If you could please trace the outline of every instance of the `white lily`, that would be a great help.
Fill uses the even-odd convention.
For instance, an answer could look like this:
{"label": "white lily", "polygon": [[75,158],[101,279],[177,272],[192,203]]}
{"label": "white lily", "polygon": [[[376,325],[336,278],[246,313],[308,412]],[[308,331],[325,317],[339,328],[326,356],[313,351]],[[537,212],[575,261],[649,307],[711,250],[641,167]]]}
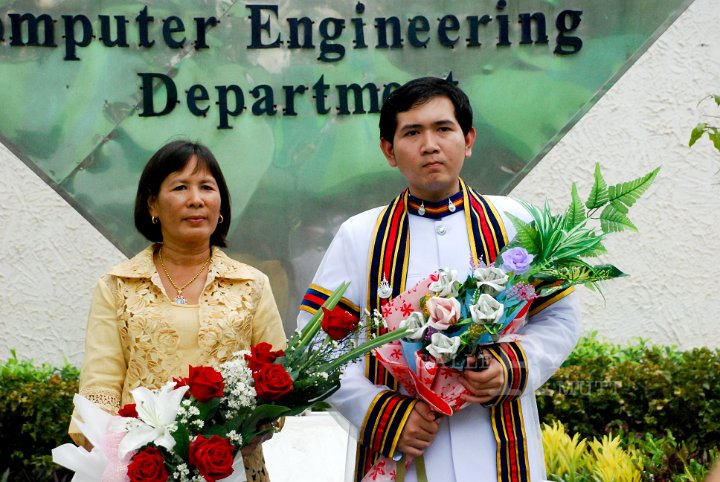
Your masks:
{"label": "white lily", "polygon": [[190,386],[184,386],[174,389],[175,382],[170,382],[156,391],[152,391],[144,387],[139,387],[131,391],[135,401],[138,419],[127,419],[127,428],[128,432],[120,444],[119,453],[121,458],[131,452],[151,442],[172,451],[175,444],[172,433],[176,428],[176,416],[183,398]]}
{"label": "white lily", "polygon": [[80,418],[73,417],[80,430],[93,447],[90,451],[70,443],[64,444],[52,450],[53,461],[75,472],[72,482],[90,482],[101,480],[108,464],[108,459],[101,449],[108,432],[108,427],[114,417],[101,409],[90,401],[75,393],[73,400],[76,410],[75,415]]}

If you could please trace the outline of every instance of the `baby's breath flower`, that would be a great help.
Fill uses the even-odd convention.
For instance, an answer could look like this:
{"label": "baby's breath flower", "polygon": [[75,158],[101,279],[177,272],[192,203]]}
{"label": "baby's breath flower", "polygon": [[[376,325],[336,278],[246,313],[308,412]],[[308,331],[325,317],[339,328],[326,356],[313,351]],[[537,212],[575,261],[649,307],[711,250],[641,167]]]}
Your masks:
{"label": "baby's breath flower", "polygon": [[231,431],[227,433],[227,438],[237,446],[242,446],[243,444],[243,439],[241,435],[234,430]]}
{"label": "baby's breath flower", "polygon": [[174,479],[183,481],[187,480],[190,473],[190,471],[188,467],[185,463],[181,463],[176,466],[174,471],[172,475]]}

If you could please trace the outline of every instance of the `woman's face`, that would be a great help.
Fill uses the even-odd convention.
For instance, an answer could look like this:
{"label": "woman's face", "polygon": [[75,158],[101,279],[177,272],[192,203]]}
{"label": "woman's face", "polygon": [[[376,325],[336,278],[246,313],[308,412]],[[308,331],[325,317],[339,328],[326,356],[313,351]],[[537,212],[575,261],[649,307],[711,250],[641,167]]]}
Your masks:
{"label": "woman's face", "polygon": [[170,242],[188,244],[209,243],[210,237],[216,228],[220,214],[221,196],[215,179],[204,167],[197,168],[197,160],[194,155],[182,170],[171,173],[162,181],[158,195],[149,197],[148,204],[150,215],[159,218],[164,243]]}

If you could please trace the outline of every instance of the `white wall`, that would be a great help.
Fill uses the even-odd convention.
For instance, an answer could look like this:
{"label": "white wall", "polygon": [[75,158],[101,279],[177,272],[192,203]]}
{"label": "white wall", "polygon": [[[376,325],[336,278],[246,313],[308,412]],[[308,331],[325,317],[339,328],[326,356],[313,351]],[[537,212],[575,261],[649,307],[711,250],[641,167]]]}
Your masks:
{"label": "white wall", "polygon": [[3,200],[0,213],[0,303],[3,313],[0,317],[0,361],[10,357],[10,349],[16,349],[19,358],[51,363],[57,365],[64,363],[65,359],[78,366],[82,360],[85,325],[91,294],[97,280],[109,267],[126,258],[120,252],[63,199],[0,143],[0,192]]}
{"label": "white wall", "polygon": [[[683,347],[720,346],[720,330],[713,329],[715,315],[720,312],[720,297],[717,293],[715,247],[720,236],[718,213],[720,206],[720,156],[705,140],[691,150],[686,146],[690,131],[702,113],[720,114],[711,103],[696,105],[703,96],[720,92],[720,15],[716,0],[697,0],[513,191],[514,195],[537,203],[547,196],[559,207],[567,202],[571,181],[576,180],[583,195],[589,190],[594,162],[602,162],[608,183],[627,180],[660,165],[663,169],[653,188],[629,213],[641,233],[621,233],[608,240],[609,260],[633,276],[607,284],[604,299],[583,290],[585,330],[596,330],[606,337],[621,343],[639,335],[659,343],[673,343]],[[119,251],[7,149],[0,145],[0,198],[0,304],[4,310],[0,320],[0,360],[8,358],[10,349],[16,348],[20,357],[57,364],[66,359],[75,364],[81,363],[85,320],[91,291],[97,278],[109,267],[124,258]]]}

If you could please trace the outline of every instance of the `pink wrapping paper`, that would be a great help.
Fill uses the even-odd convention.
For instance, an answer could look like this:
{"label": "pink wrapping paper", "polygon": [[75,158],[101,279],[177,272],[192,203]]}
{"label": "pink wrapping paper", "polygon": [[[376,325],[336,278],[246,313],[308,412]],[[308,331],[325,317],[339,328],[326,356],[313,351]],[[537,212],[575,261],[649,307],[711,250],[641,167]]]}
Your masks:
{"label": "pink wrapping paper", "polygon": [[[425,402],[436,412],[448,416],[468,405],[462,398],[463,394],[470,393],[458,381],[462,371],[437,364],[431,357],[424,357],[419,353],[415,352],[417,375],[409,366],[403,354],[400,341],[395,341],[377,348],[375,354],[378,359],[408,395],[419,398]],[[398,296],[383,306],[382,315],[389,331],[397,329],[401,321],[407,318],[413,311],[419,311],[420,299],[429,292],[429,285],[438,278],[435,274],[417,283],[414,287]],[[360,482],[381,482],[394,481],[396,477],[396,462],[382,455]],[[525,324],[529,303],[519,314],[502,332],[500,342],[517,341],[522,338],[516,332]],[[404,457],[401,463],[409,464],[413,461]]]}

